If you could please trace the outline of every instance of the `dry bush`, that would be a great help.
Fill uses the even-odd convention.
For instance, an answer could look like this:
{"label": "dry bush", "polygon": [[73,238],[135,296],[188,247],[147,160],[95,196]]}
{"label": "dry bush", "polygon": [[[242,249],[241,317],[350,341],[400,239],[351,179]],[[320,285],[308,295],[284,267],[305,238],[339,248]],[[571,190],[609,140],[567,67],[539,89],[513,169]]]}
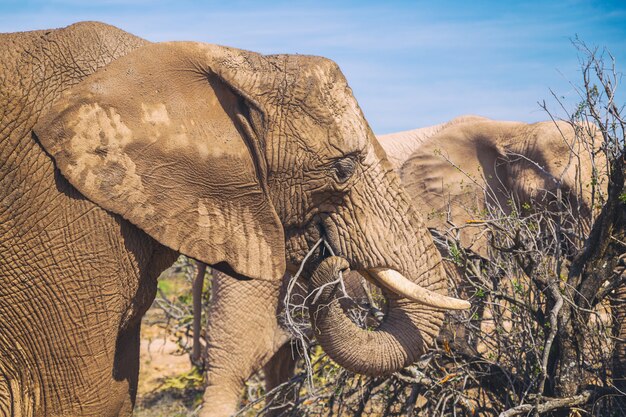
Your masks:
{"label": "dry bush", "polygon": [[[190,354],[190,360],[202,368],[201,357],[197,360],[191,358],[193,346],[193,330],[194,319],[192,285],[197,281],[197,275],[200,268],[199,263],[181,255],[174,264],[159,277],[159,284],[157,288],[157,295],[152,305],[163,311],[163,315],[151,320],[149,324],[161,326],[169,335],[174,337],[179,347],[180,354]],[[201,278],[203,285],[200,295],[202,299],[200,321],[205,322],[208,315],[208,306],[210,302],[211,287],[210,270],[207,279]],[[201,341],[205,341],[204,329],[202,325],[200,336]],[[174,287],[182,285],[186,288],[183,292]],[[184,281],[178,284],[177,281]]]}
{"label": "dry bush", "polygon": [[[178,402],[177,415],[186,415],[185,410],[199,409],[204,388],[204,357],[194,352],[194,340],[201,343],[199,350],[203,351],[206,344],[205,326],[200,326],[200,332],[194,332],[194,320],[205,323],[208,315],[208,307],[210,303],[211,287],[210,270],[206,280],[203,271],[197,262],[181,255],[173,265],[160,275],[156,295],[151,311],[143,319],[144,326],[155,326],[161,329],[162,338],[173,340],[177,346],[176,355],[188,356],[191,367],[175,375],[161,379],[160,385],[151,392],[144,395],[139,406],[147,412],[163,412],[161,402],[175,410],[174,404]],[[194,283],[200,283],[202,291],[197,294],[201,297],[199,317],[194,316],[193,289]],[[198,278],[199,271],[203,273],[202,278]]]}

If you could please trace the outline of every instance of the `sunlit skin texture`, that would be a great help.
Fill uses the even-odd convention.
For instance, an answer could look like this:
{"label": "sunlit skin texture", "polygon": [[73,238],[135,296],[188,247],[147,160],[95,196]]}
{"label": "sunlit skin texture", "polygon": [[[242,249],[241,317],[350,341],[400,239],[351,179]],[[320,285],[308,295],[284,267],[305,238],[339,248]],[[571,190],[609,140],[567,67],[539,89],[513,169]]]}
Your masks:
{"label": "sunlit skin texture", "polygon": [[155,291],[156,278],[175,256],[127,222],[86,200],[55,170],[53,162],[32,137],[31,130],[39,116],[62,91],[111,61],[144,44],[141,39],[107,27],[81,26],[74,29],[71,36],[47,31],[0,35],[0,54],[2,61],[0,107],[3,111],[0,141],[0,376],[0,415],[113,415],[130,413],[136,388],[139,327],[141,315],[149,307]]}
{"label": "sunlit skin texture", "polygon": [[[325,58],[296,55],[265,56],[248,51],[191,42],[151,44],[111,26],[90,22],[55,30],[0,35],[0,110],[3,114],[0,126],[0,399],[0,414],[23,416],[129,415],[132,411],[137,384],[140,319],[154,298],[157,276],[181,253],[243,278],[265,280],[278,292],[284,270],[295,270],[313,243],[323,236],[338,255],[356,269],[391,267],[430,291],[446,293],[441,259],[428,233],[370,129],[337,65]],[[444,312],[407,303],[414,325],[410,334],[418,355],[438,334]],[[203,410],[224,415],[228,399],[218,397]],[[322,257],[316,252],[304,272],[308,277]],[[276,309],[269,298],[265,309]]]}
{"label": "sunlit skin texture", "polygon": [[[577,188],[578,176],[588,182],[592,174],[592,161],[581,145],[573,146],[575,138],[572,128],[565,123],[542,122],[531,125],[517,122],[499,122],[476,116],[463,116],[439,125],[379,136],[379,142],[399,173],[414,206],[425,215],[428,226],[443,232],[449,228],[448,215],[454,224],[462,225],[483,213],[487,205],[509,200],[512,191],[517,205],[526,202],[535,210],[554,207],[555,178],[563,178],[563,195],[572,207],[579,207],[581,219],[588,218],[591,208],[591,195],[588,187]],[[207,378],[210,384],[204,396],[207,404],[215,403],[215,398],[230,398],[230,408],[224,401],[224,409],[234,413],[245,382],[253,373],[261,369],[273,377],[265,382],[268,391],[288,379],[292,374],[295,358],[289,344],[290,336],[278,319],[284,294],[276,291],[277,284],[257,281],[239,282],[217,271],[213,279],[211,311],[207,331],[209,341]],[[319,309],[317,338],[329,355],[340,364],[376,375],[383,373],[375,366],[386,361],[384,356],[394,357],[391,353],[399,344],[382,331],[380,335],[369,332],[368,338],[377,339],[376,343],[367,343],[363,334],[348,320],[336,301],[330,297],[331,285],[312,308]],[[316,270],[313,285],[320,286],[336,279],[337,272],[347,265],[333,257]],[[478,239],[480,228],[462,232],[461,239],[476,252],[487,257],[485,238]],[[352,272],[345,275],[348,292],[355,298],[365,299],[359,274]],[[465,328],[452,328],[444,337],[464,344]],[[461,276],[452,262],[445,264],[450,279],[462,286]],[[570,162],[571,146],[579,157]],[[539,187],[550,192],[546,199]],[[401,302],[388,293],[392,303]],[[491,190],[486,200],[484,191],[487,187]],[[601,156],[597,156],[596,164],[602,165]],[[471,175],[476,182],[470,181],[465,175]],[[510,211],[511,205],[505,204],[503,208]],[[387,317],[385,326],[394,321]],[[537,161],[542,165],[536,165],[528,161]],[[293,300],[302,300],[297,294]],[[395,322],[404,322],[400,316]]]}

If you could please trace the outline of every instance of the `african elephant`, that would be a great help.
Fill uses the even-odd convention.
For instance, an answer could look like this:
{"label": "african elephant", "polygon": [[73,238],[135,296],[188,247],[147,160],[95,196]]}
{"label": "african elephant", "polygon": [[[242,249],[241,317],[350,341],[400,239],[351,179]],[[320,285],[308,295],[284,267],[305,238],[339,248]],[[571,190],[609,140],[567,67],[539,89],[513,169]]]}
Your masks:
{"label": "african elephant", "polygon": [[[221,271],[213,271],[211,303],[209,307],[207,333],[206,367],[207,386],[204,396],[204,403],[210,408],[202,415],[230,415],[236,410],[246,380],[257,371],[264,368],[266,387],[268,391],[286,380],[293,372],[295,361],[290,344],[291,336],[282,326],[277,319],[283,311],[283,301],[287,282],[237,281]],[[466,118],[458,118],[450,122],[422,129],[406,132],[379,137],[394,167],[399,167],[397,161],[406,159],[423,141],[448,125],[459,123]],[[348,282],[352,295],[361,282],[355,278]],[[223,404],[222,410],[217,410],[213,404]],[[356,370],[367,373],[368,369],[362,367]],[[337,358],[339,362],[346,366],[351,366],[343,362]]]}
{"label": "african elephant", "polygon": [[570,212],[568,219],[580,219],[580,230],[575,230],[577,225],[563,225],[572,229],[569,238],[575,240],[586,235],[590,226],[591,214],[605,189],[605,179],[601,175],[594,179],[603,170],[604,158],[598,151],[601,142],[596,126],[574,126],[563,121],[528,124],[517,122],[498,122],[475,118],[469,122],[455,124],[424,143],[402,163],[399,169],[403,184],[417,209],[425,214],[428,227],[442,231],[453,225],[460,227],[459,235],[462,245],[487,258],[487,238],[480,224],[472,226],[472,220],[482,218],[489,206],[507,214],[514,212],[525,215],[541,210],[556,212],[563,210],[559,205],[557,194]]}
{"label": "african elephant", "polygon": [[[418,211],[425,214],[428,227],[443,233],[453,224],[462,226],[484,214],[486,206],[498,204],[504,211],[510,211],[526,202],[531,208],[550,207],[555,203],[558,178],[563,197],[584,217],[592,211],[591,188],[579,187],[579,180],[592,177],[593,162],[567,122],[544,122],[533,124],[495,121],[476,116],[464,116],[436,126],[379,136],[379,141],[401,177],[402,182]],[[265,369],[267,391],[288,379],[296,364],[289,342],[291,336],[280,323],[283,295],[277,290],[282,284],[256,281],[243,282],[234,280],[217,271],[214,275],[208,327],[207,373],[208,383],[205,400],[209,404],[222,399],[235,405],[242,392],[244,382],[257,370]],[[328,355],[341,365],[357,372],[378,375],[385,374],[384,370],[366,367],[368,361],[379,362],[376,356],[411,346],[401,340],[379,341],[380,350],[372,350],[366,342],[374,334],[357,328],[345,315],[338,300],[331,298],[333,287],[329,285],[311,308],[316,337]],[[467,248],[488,257],[486,240],[478,225],[460,229],[460,240]],[[311,291],[334,280],[335,272],[347,266],[339,259],[329,258],[323,267],[327,271],[316,274]],[[353,296],[358,292],[360,279],[357,273],[346,275],[346,285]],[[385,328],[388,321],[402,322],[390,312],[381,327]],[[447,265],[446,270],[454,275],[454,266]],[[407,322],[406,335],[411,333]]]}
{"label": "african elephant", "polygon": [[0,130],[0,404],[2,415],[86,415],[99,416],[130,415],[137,388],[140,319],[155,297],[157,276],[182,253],[236,277],[274,284],[280,282],[286,270],[294,273],[305,260],[304,276],[309,276],[327,255],[320,247],[322,242],[356,269],[382,282],[398,294],[398,309],[412,322],[411,351],[377,365],[390,370],[412,362],[438,334],[445,308],[467,308],[467,302],[446,297],[445,279],[438,251],[374,136],[337,65],[324,58],[300,55],[263,55],[237,49],[193,42],[151,43],[102,23],[86,22],[59,29],[0,35],[0,108],[3,114]]}

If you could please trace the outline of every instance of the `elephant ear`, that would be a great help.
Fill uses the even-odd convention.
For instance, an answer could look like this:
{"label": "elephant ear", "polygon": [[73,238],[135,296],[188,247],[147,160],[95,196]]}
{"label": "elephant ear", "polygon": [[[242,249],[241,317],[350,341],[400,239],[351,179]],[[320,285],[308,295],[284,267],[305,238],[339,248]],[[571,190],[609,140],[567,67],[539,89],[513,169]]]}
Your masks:
{"label": "elephant ear", "polygon": [[85,196],[101,207],[120,215],[166,246],[218,268],[250,278],[281,279],[285,269],[284,231],[267,192],[265,160],[262,143],[264,111],[245,90],[248,80],[270,74],[250,73],[254,68],[247,64],[238,71],[238,63],[259,61],[262,57],[256,54],[212,45],[183,42],[147,45],[121,58],[65,92],[33,129],[41,144],[54,159],[63,176]]}
{"label": "elephant ear", "polygon": [[[448,230],[452,224],[460,228],[459,235],[461,244],[486,258],[488,242],[482,228],[471,222],[485,218],[485,202],[493,206],[498,205],[507,211],[509,182],[506,165],[506,152],[497,141],[503,134],[487,122],[474,121],[449,127],[424,142],[406,161],[399,170],[404,186],[412,197],[414,204],[426,219],[427,226],[441,231]],[[503,122],[502,129],[510,127],[508,122]]]}

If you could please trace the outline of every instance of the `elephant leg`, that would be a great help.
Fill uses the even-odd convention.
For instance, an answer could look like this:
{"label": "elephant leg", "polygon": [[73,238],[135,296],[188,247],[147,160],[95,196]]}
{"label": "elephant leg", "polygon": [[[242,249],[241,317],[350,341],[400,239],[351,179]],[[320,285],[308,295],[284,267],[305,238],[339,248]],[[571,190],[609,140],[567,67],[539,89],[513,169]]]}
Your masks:
{"label": "elephant leg", "polygon": [[279,307],[281,283],[273,283],[255,280],[251,281],[240,281],[218,271],[213,271],[212,297],[209,313],[207,355],[207,386],[204,396],[204,404],[199,416],[206,417],[228,416],[236,412],[247,379],[263,367],[268,360],[289,340],[289,335],[278,325],[277,312]]}
{"label": "elephant leg", "polygon": [[[287,381],[293,376],[298,356],[291,343],[285,343],[272,357],[264,367],[266,392],[270,392],[275,388]],[[276,402],[276,405],[272,404],[271,409],[267,416],[279,416],[287,408],[282,404],[289,404],[295,397],[295,392],[290,390],[283,392],[278,392],[274,394],[269,394],[266,400],[268,404]]]}

